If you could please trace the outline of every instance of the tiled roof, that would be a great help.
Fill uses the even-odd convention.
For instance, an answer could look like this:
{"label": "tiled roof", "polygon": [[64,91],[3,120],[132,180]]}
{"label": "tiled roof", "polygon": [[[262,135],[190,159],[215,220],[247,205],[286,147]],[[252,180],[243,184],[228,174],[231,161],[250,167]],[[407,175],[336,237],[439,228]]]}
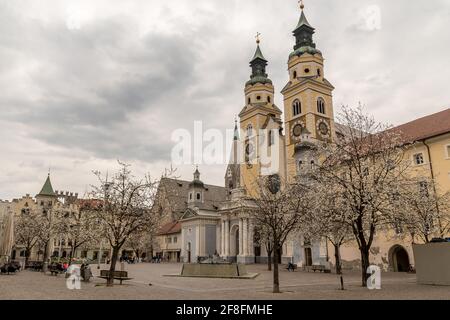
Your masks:
{"label": "tiled roof", "polygon": [[160,228],[158,235],[166,235],[173,234],[181,232],[181,223],[177,221],[173,222],[171,222],[164,225]]}
{"label": "tiled roof", "polygon": [[437,113],[426,116],[393,128],[393,130],[399,131],[404,136],[405,142],[413,142],[422,140],[430,138],[450,132],[450,108]]}
{"label": "tiled roof", "polygon": [[[189,184],[193,181],[188,181],[166,178],[162,178],[160,185],[160,190],[166,192],[166,197],[170,205],[173,212],[184,213],[188,206],[187,204],[189,189]],[[204,184],[205,190],[203,203],[199,207],[199,209],[208,210],[216,210],[221,203],[226,200],[227,192],[225,187],[216,186]]]}

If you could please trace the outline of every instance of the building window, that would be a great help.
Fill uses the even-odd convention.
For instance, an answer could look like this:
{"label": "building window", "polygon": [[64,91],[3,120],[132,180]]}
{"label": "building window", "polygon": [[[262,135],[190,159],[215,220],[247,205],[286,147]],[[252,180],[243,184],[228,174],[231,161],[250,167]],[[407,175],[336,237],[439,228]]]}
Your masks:
{"label": "building window", "polygon": [[275,138],[273,132],[273,130],[269,130],[268,137],[268,145],[269,147],[275,144]]}
{"label": "building window", "polygon": [[311,169],[314,169],[315,163],[315,162],[313,159],[310,163],[311,167]]}
{"label": "building window", "polygon": [[317,69],[317,74],[320,78],[321,74],[321,70],[319,69]]}
{"label": "building window", "polygon": [[415,165],[420,165],[424,164],[424,158],[423,153],[418,153],[413,156]]}
{"label": "building window", "polygon": [[296,79],[297,77],[297,73],[295,70],[293,73],[293,78]]}
{"label": "building window", "polygon": [[261,100],[261,96],[257,96],[257,100]]}
{"label": "building window", "polygon": [[189,195],[190,200],[192,200],[192,196],[193,197],[191,192]]}
{"label": "building window", "polygon": [[301,170],[302,170],[303,162],[301,159],[298,163],[298,169]]}
{"label": "building window", "polygon": [[249,124],[247,127],[247,136],[249,136],[249,137],[253,135],[253,129],[252,124]]}
{"label": "building window", "polygon": [[251,102],[251,98],[249,96],[248,100],[248,104],[252,103]]}
{"label": "building window", "polygon": [[171,237],[167,237],[167,243],[170,243],[168,244],[172,243],[172,238]]}
{"label": "building window", "polygon": [[177,243],[177,239],[176,235],[173,239],[173,242],[176,243]]}
{"label": "building window", "polygon": [[267,98],[268,103],[271,103],[271,98],[269,95]]}
{"label": "building window", "polygon": [[450,159],[450,145],[447,145],[446,147],[447,159]]}
{"label": "building window", "polygon": [[318,113],[325,114],[325,100],[324,102],[323,98],[318,98],[317,103],[317,109]]}
{"label": "building window", "polygon": [[427,197],[429,196],[428,185],[427,181],[422,181],[420,182],[419,183],[419,189],[420,193],[423,197]]}
{"label": "building window", "polygon": [[293,116],[297,116],[297,115],[301,114],[301,102],[299,100],[295,100],[293,103]]}
{"label": "building window", "polygon": [[198,192],[196,196],[197,200],[200,200],[201,198],[201,194],[199,193]]}

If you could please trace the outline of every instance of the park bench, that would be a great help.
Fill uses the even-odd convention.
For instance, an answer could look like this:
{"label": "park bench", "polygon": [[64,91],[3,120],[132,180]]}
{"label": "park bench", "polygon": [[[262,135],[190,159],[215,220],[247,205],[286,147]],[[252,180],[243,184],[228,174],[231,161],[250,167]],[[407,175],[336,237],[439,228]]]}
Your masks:
{"label": "park bench", "polygon": [[65,271],[62,265],[60,264],[51,264],[48,268],[51,274],[56,276],[61,273],[64,273]]}
{"label": "park bench", "polygon": [[317,271],[325,273],[329,273],[330,271],[329,269],[328,271],[324,265],[314,265],[313,264],[312,269],[315,273]]}
{"label": "park bench", "polygon": [[290,271],[292,270],[293,272],[299,267],[295,264],[288,264],[286,267],[287,270]]}
{"label": "park bench", "polygon": [[0,266],[0,273],[3,274],[15,274],[19,269],[20,271],[20,267],[16,266],[15,264],[9,263],[8,264],[4,264],[1,268]]}
{"label": "park bench", "polygon": [[[129,278],[128,276],[128,272],[126,271],[114,271],[113,278],[120,281],[120,285],[122,285],[122,281],[132,280],[134,278]],[[110,274],[110,271],[108,270],[101,270],[99,278],[108,279]]]}

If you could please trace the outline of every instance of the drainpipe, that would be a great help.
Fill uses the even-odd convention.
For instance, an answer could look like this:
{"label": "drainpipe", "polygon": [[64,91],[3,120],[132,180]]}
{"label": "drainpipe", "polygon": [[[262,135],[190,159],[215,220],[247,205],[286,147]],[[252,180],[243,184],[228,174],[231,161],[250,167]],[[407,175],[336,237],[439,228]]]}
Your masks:
{"label": "drainpipe", "polygon": [[[434,197],[436,197],[436,188],[434,179],[435,179],[433,168],[433,166],[431,156],[430,147],[427,143],[426,140],[423,140],[423,144],[426,146],[428,155],[429,162],[429,166],[431,174],[432,182]],[[441,223],[439,206],[436,200],[436,208],[438,215],[438,220],[440,237],[443,237],[442,223]]]}

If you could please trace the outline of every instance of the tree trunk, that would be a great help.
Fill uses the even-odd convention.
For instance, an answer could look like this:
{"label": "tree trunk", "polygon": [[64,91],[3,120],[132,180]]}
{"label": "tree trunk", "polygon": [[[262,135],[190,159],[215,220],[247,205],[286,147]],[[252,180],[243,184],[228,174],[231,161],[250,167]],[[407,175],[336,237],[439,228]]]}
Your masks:
{"label": "tree trunk", "polygon": [[276,245],[274,245],[273,250],[274,259],[273,260],[273,293],[280,293],[279,283],[279,279],[278,256],[278,246]]}
{"label": "tree trunk", "polygon": [[118,257],[119,251],[120,248],[118,246],[114,246],[112,255],[110,268],[109,272],[109,276],[107,280],[107,286],[112,287],[114,283],[114,274]]}
{"label": "tree trunk", "polygon": [[335,268],[336,274],[341,275],[342,273],[342,268],[340,254],[340,245],[336,244],[332,244],[334,245],[335,257]]}
{"label": "tree trunk", "polygon": [[28,264],[30,254],[31,250],[32,249],[26,249],[25,264],[26,267]]}
{"label": "tree trunk", "polygon": [[71,247],[70,253],[69,256],[69,267],[72,263],[72,261],[75,249],[73,248],[75,247]]}
{"label": "tree trunk", "polygon": [[269,252],[268,250],[268,271],[272,271],[272,253],[271,251]]}
{"label": "tree trunk", "polygon": [[49,254],[48,249],[49,251],[49,241],[47,241],[45,245],[43,259],[43,268],[42,270],[45,274],[48,270],[48,264]]}
{"label": "tree trunk", "polygon": [[367,286],[367,280],[369,276],[367,273],[367,271],[370,265],[369,254],[369,249],[367,246],[363,246],[361,247],[360,248],[361,257],[362,277],[362,286],[365,287]]}

